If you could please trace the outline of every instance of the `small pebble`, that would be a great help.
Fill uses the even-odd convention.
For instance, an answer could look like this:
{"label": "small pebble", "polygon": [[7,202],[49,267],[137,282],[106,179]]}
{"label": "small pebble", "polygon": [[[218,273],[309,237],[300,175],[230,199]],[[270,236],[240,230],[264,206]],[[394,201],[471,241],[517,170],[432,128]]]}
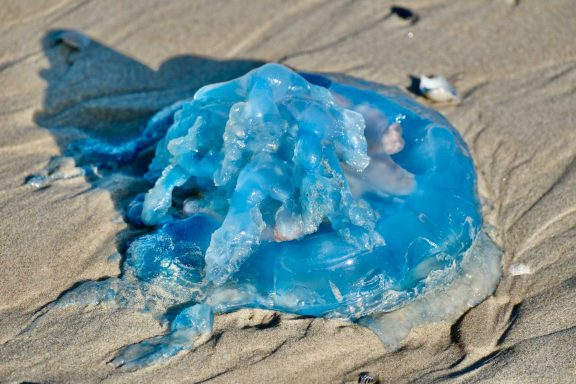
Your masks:
{"label": "small pebble", "polygon": [[420,79],[419,89],[422,95],[431,100],[439,102],[445,102],[457,100],[459,99],[459,95],[456,89],[448,80],[443,77],[439,76],[434,76],[428,77],[423,75]]}
{"label": "small pebble", "polygon": [[407,8],[398,6],[392,6],[390,10],[391,13],[396,15],[397,16],[402,19],[410,22],[410,24],[414,24],[418,22],[419,20],[419,15],[416,13]]}
{"label": "small pebble", "polygon": [[75,31],[69,30],[71,31],[66,31],[59,33],[56,39],[56,43],[62,43],[67,46],[73,49],[81,50],[87,48],[90,43],[90,38],[81,32]]}

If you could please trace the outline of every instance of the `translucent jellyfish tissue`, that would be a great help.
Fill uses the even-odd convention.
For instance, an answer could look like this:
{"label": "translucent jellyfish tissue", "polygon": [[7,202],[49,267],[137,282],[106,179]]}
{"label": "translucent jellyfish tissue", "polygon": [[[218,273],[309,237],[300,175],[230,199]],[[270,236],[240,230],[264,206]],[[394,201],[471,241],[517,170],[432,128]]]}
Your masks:
{"label": "translucent jellyfish tissue", "polygon": [[151,232],[134,240],[128,248],[120,277],[84,283],[62,295],[46,308],[94,304],[146,310],[166,324],[166,333],[123,348],[111,363],[128,369],[142,367],[168,358],[184,350],[189,350],[211,334],[214,314],[230,312],[242,308],[260,308],[305,315],[345,319],[370,327],[389,348],[395,348],[415,324],[453,319],[491,293],[500,278],[500,252],[483,232],[474,166],[465,142],[443,116],[414,102],[397,89],[342,76],[297,73],[281,65],[267,64],[231,81],[202,87],[192,98],[177,103],[157,113],[137,137],[115,146],[95,139],[73,144],[70,149],[97,164],[130,163],[144,148],[156,148],[145,178],[151,185],[147,193],[136,196],[125,212],[131,224],[152,228]]}

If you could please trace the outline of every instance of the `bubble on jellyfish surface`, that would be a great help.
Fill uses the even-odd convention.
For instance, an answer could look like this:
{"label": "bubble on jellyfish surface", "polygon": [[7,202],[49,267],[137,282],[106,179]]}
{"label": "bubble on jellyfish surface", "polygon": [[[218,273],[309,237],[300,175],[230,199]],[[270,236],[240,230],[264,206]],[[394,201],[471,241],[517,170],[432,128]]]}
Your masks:
{"label": "bubble on jellyfish surface", "polygon": [[90,160],[93,166],[130,163],[146,148],[155,148],[155,154],[144,177],[150,186],[147,193],[137,195],[124,212],[127,222],[150,230],[131,242],[123,260],[121,276],[79,284],[45,307],[44,311],[75,305],[102,305],[146,311],[167,325],[164,334],[124,347],[110,363],[130,370],[163,361],[210,338],[214,315],[246,308],[259,308],[295,314],[349,320],[372,329],[389,349],[397,348],[413,326],[440,321],[451,321],[492,293],[500,277],[500,251],[483,230],[473,162],[464,140],[442,115],[415,102],[398,89],[343,76],[298,73],[279,64],[267,64],[231,81],[202,87],[192,98],[178,102],[155,114],[138,136],[116,145],[93,139],[72,143],[70,151]]}

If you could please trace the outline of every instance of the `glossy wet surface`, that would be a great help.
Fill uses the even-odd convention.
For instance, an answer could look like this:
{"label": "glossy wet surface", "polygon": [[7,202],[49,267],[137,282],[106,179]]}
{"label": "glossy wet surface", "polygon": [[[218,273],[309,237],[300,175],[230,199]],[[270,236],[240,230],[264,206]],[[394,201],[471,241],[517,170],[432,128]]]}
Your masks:
{"label": "glossy wet surface", "polygon": [[[148,365],[192,347],[197,336],[210,333],[213,313],[224,313],[243,308],[273,309],[296,314],[358,320],[375,330],[389,347],[400,341],[416,320],[406,320],[404,330],[390,339],[385,323],[370,316],[398,308],[423,294],[446,288],[463,275],[462,261],[478,235],[482,224],[476,192],[474,167],[465,143],[441,115],[415,103],[396,89],[349,78],[331,79],[320,75],[300,74],[271,63],[230,82],[203,87],[191,100],[180,102],[156,114],[137,138],[116,145],[93,139],[72,143],[69,152],[92,160],[95,167],[128,164],[144,149],[155,146],[155,155],[144,178],[154,186],[145,194],[137,196],[127,209],[127,219],[137,226],[153,226],[158,229],[133,241],[128,249],[122,278],[82,284],[49,307],[57,307],[107,301],[119,306],[141,308],[170,323],[170,333],[129,347],[114,360],[115,365],[131,368]],[[491,291],[499,275],[498,267],[476,272],[475,287],[482,292],[460,295],[454,302],[477,302]],[[449,301],[436,300],[437,309],[430,305],[420,314],[421,322],[442,320],[436,313],[454,313]],[[482,260],[483,245],[474,254],[476,264],[499,260],[487,252],[488,261]],[[143,295],[143,304],[132,304]]]}

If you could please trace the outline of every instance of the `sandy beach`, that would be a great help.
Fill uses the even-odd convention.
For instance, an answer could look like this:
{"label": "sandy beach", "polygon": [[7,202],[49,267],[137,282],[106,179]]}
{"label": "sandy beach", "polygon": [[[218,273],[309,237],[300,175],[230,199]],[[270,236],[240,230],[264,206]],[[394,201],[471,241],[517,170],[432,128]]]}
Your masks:
{"label": "sandy beach", "polygon": [[[360,372],[369,372],[383,383],[572,383],[576,381],[576,25],[576,3],[571,0],[491,0],[333,1],[239,1],[7,0],[0,3],[0,383],[357,383]],[[301,71],[340,73],[409,90],[412,77],[432,74],[445,76],[460,90],[461,101],[440,105],[413,94],[417,101],[441,111],[465,138],[476,164],[487,232],[503,250],[502,278],[493,295],[455,321],[431,324],[413,329],[397,351],[387,351],[376,335],[366,328],[344,322],[258,310],[244,310],[216,317],[213,337],[190,353],[182,353],[167,363],[129,373],[106,364],[121,347],[166,331],[149,315],[136,311],[89,306],[50,311],[31,332],[22,332],[39,309],[79,282],[115,276],[120,273],[118,253],[137,232],[122,221],[121,210],[143,183],[128,173],[96,183],[83,176],[59,180],[38,189],[25,184],[31,175],[39,174],[61,155],[70,141],[90,135],[120,136],[137,132],[153,113],[177,100],[189,97],[202,85],[234,78],[266,62],[279,62]],[[65,28],[84,32],[90,39],[89,45],[79,50],[55,43],[54,35]],[[392,4],[408,7],[420,16],[414,24],[389,13]],[[59,166],[69,175],[75,175],[73,160]]]}

